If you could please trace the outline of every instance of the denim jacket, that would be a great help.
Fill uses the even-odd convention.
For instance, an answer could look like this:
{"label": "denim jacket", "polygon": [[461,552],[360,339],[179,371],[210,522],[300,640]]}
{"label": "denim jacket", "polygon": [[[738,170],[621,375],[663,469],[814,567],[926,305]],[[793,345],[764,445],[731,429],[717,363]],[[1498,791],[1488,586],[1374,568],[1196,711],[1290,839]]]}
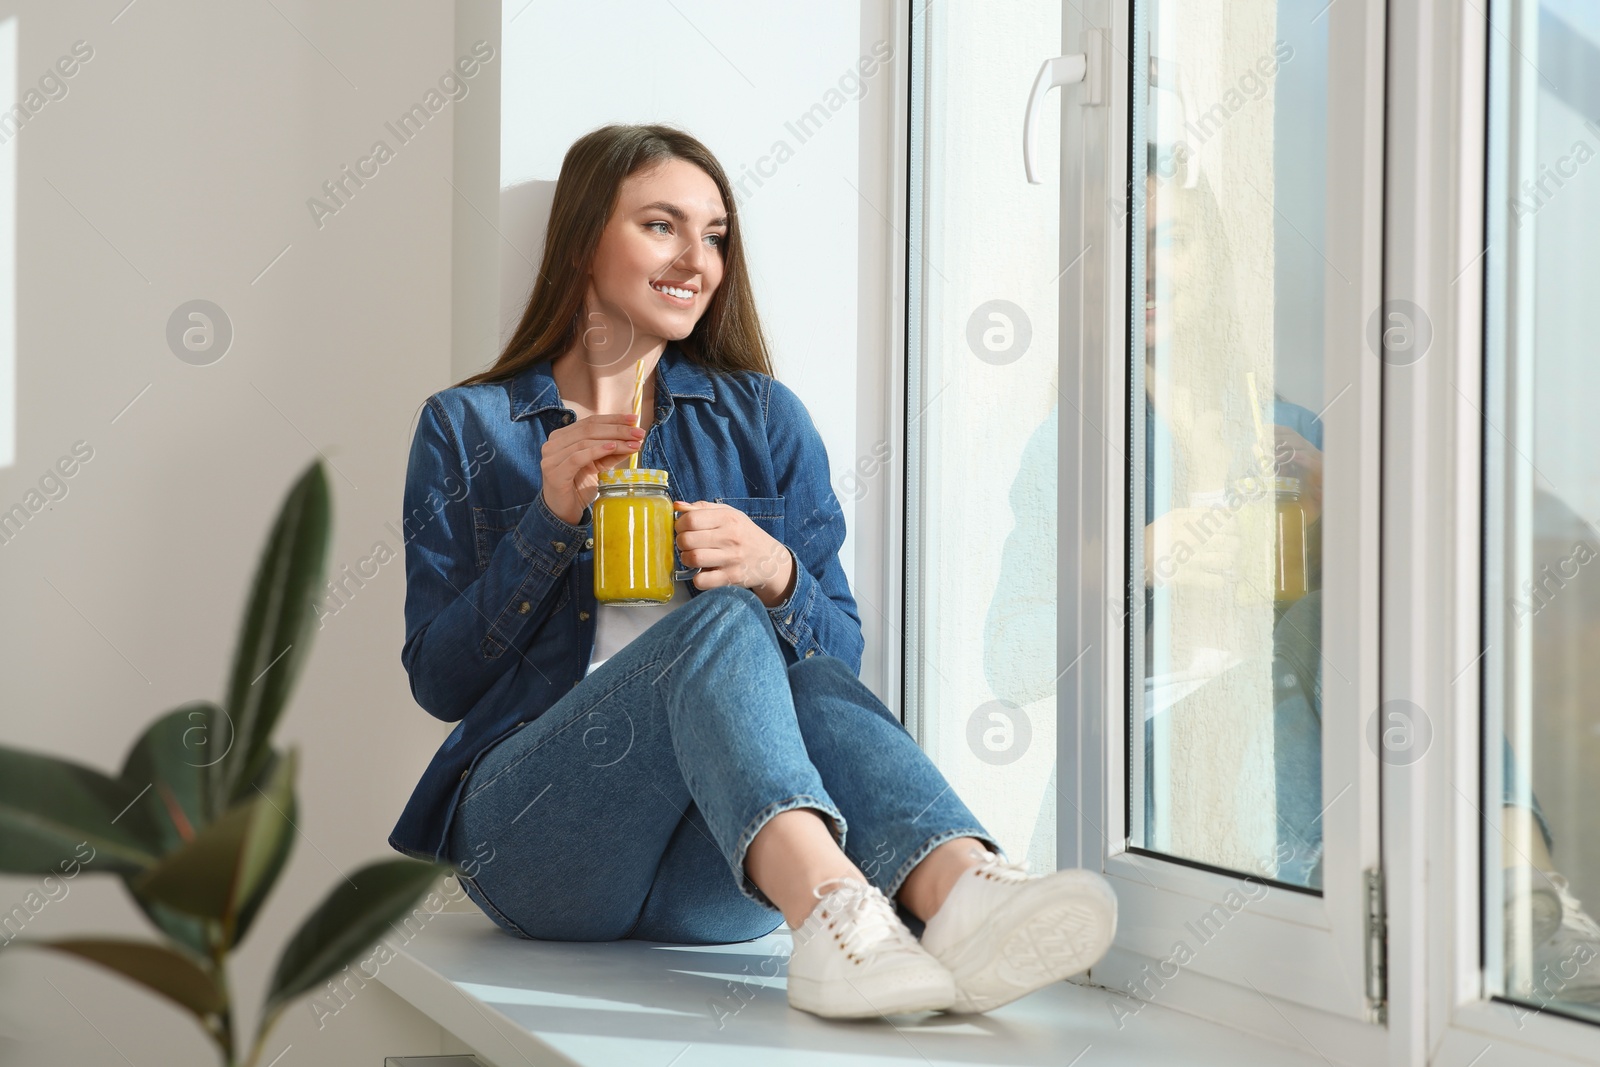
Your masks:
{"label": "denim jacket", "polygon": [[[388,839],[393,848],[415,858],[448,862],[448,832],[463,784],[480,756],[498,741],[539,716],[584,678],[596,633],[591,506],[574,526],[553,515],[541,495],[540,455],[549,432],[577,418],[560,400],[548,359],[499,382],[448,388],[428,397],[413,437],[404,489],[405,635],[401,656],[415,701],[435,718],[457,724],[427,766]],[[846,536],[843,512],[831,489],[827,450],[803,403],[791,389],[764,373],[707,371],[669,341],[654,371],[656,411],[638,460],[640,466],[667,470],[672,498],[733,505],[792,551],[796,565],[792,596],[768,612],[786,663],[819,653],[837,656],[859,675],[863,643],[858,610],[837,554]]]}

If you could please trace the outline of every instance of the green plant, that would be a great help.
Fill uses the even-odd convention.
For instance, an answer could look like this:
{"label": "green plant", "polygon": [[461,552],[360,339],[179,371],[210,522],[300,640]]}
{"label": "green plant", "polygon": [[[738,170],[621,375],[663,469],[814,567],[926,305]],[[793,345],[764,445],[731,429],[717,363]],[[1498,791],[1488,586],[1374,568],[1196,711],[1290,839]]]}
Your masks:
{"label": "green plant", "polygon": [[[0,746],[0,872],[52,876],[88,846],[92,871],[117,874],[140,909],[166,937],[166,943],[107,938],[16,939],[100,964],[189,1010],[218,1045],[227,1067],[239,1064],[227,967],[229,954],[242,942],[288,860],[296,831],[296,748],[281,752],[269,742],[311,645],[315,598],[324,582],[331,512],[327,477],[319,460],[308,467],[284,499],[258,565],[238,638],[224,705],[192,701],[156,719],[132,746],[117,777],[69,760]],[[316,907],[281,951],[245,1066],[257,1064],[268,1032],[288,1005],[341,970],[411,908],[448,866],[403,859],[374,862],[342,881]]]}

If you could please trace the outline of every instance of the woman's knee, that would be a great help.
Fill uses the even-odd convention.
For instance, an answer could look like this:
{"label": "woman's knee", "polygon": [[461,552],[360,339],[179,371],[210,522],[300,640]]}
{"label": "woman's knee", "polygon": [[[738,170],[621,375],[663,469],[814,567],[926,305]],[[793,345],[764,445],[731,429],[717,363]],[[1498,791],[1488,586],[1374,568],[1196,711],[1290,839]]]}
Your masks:
{"label": "woman's knee", "polygon": [[809,683],[816,683],[827,677],[859,680],[839,658],[823,654],[811,656],[801,656],[788,666],[788,671],[792,679],[799,680]]}
{"label": "woman's knee", "polygon": [[740,606],[758,611],[764,616],[766,609],[754,592],[747,587],[735,585],[722,585],[703,590],[695,596],[686,608],[698,607],[702,610],[722,611],[735,610]]}
{"label": "woman's knee", "polygon": [[682,610],[706,617],[719,629],[744,630],[764,636],[770,635],[775,640],[765,606],[753,591],[743,586],[725,585],[705,590],[698,595]]}

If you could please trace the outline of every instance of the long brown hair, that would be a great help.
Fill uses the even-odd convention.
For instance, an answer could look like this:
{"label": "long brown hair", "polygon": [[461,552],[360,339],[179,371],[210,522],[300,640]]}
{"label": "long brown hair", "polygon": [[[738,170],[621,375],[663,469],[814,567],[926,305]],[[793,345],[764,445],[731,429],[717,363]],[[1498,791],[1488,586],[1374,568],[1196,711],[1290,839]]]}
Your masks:
{"label": "long brown hair", "polygon": [[689,336],[676,343],[686,356],[707,369],[726,371],[748,370],[773,375],[770,355],[757,314],[743,252],[737,206],[725,172],[711,151],[694,137],[672,126],[609,124],[579,138],[566,152],[557,182],[538,275],[521,321],[494,365],[457,383],[462,386],[510,378],[530,365],[568,352],[578,340],[588,272],[604,229],[614,210],[623,179],[674,158],[696,165],[715,182],[728,213],[727,239],[719,244],[724,263],[724,277]]}

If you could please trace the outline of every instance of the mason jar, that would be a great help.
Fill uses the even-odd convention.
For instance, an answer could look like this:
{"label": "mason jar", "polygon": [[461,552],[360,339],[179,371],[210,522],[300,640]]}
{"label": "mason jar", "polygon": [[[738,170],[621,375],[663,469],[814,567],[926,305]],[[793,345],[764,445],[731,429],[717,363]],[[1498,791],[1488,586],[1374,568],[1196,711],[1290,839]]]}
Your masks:
{"label": "mason jar", "polygon": [[1275,600],[1280,604],[1288,604],[1306,595],[1308,566],[1305,510],[1301,500],[1301,480],[1294,477],[1279,476],[1275,478],[1276,500],[1275,562]]}
{"label": "mason jar", "polygon": [[657,604],[671,600],[674,588],[674,515],[666,470],[623,466],[598,473],[599,494],[592,505],[595,546],[594,561],[594,593],[598,602],[617,604]]}

